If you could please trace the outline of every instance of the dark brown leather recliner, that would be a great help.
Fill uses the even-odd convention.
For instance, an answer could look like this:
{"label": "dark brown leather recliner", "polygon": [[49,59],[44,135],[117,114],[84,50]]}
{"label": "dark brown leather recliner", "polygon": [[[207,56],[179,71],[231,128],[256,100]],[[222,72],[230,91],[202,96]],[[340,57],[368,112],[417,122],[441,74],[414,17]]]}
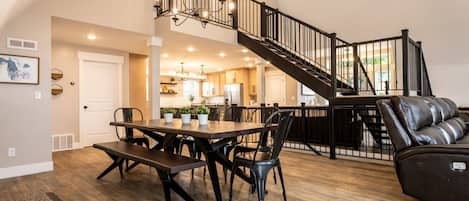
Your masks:
{"label": "dark brown leather recliner", "polygon": [[394,159],[395,167],[403,192],[418,199],[432,201],[469,201],[469,143],[468,126],[463,119],[459,117],[456,104],[447,98],[413,97],[393,97],[389,100],[381,100],[376,103],[381,113],[394,147]]}

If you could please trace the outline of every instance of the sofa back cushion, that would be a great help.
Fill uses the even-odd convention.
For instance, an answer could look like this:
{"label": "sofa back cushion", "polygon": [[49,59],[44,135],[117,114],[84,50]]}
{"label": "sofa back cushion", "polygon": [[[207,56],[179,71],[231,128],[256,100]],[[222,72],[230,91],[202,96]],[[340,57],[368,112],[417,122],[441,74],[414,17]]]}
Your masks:
{"label": "sofa back cushion", "polygon": [[412,97],[392,97],[391,100],[393,104],[394,110],[399,118],[401,122],[405,126],[411,131],[416,131],[422,128],[430,126],[433,124],[433,118],[431,110],[429,105],[422,98]]}
{"label": "sofa back cushion", "polygon": [[456,120],[454,116],[456,112],[455,106],[452,106],[443,99],[439,98],[404,97],[393,97],[392,99],[394,110],[399,117],[401,122],[407,130],[414,144],[420,145],[431,144],[452,144],[463,137],[466,129]]}

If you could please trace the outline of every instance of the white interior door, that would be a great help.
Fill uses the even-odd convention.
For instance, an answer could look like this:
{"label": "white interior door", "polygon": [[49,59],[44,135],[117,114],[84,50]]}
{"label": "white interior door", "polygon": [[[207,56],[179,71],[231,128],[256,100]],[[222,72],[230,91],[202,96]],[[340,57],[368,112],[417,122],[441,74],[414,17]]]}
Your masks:
{"label": "white interior door", "polygon": [[283,74],[275,72],[270,72],[266,73],[266,87],[265,85],[266,93],[266,99],[265,99],[267,104],[272,104],[277,103],[281,105],[285,105],[286,103],[286,78]]}
{"label": "white interior door", "polygon": [[89,146],[95,143],[109,142],[117,140],[114,127],[112,127],[108,124],[113,120],[113,111],[117,108],[121,106],[121,95],[122,89],[121,74],[123,58],[114,56],[85,53],[81,53],[80,57],[80,140],[81,146]]}

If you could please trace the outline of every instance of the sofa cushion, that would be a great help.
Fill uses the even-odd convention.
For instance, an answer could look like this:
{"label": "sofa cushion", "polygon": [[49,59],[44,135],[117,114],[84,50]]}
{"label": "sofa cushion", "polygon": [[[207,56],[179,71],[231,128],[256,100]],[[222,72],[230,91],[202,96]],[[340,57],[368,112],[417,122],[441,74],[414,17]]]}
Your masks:
{"label": "sofa cushion", "polygon": [[469,135],[465,135],[465,136],[457,141],[456,140],[456,144],[469,144]]}
{"label": "sofa cushion", "polygon": [[433,118],[431,110],[429,105],[422,98],[412,97],[392,97],[391,99],[394,109],[402,124],[406,126],[410,133],[425,127],[433,125]]}
{"label": "sofa cushion", "polygon": [[455,143],[454,138],[443,129],[439,127],[426,127],[424,128],[415,132],[414,136],[419,143],[423,145],[434,144],[450,144]]}
{"label": "sofa cushion", "polygon": [[448,104],[447,102],[440,98],[434,98],[435,102],[436,102],[436,106],[439,107],[441,112],[443,121],[447,120],[453,117],[454,115],[454,113],[452,113],[452,109],[451,108]]}
{"label": "sofa cushion", "polygon": [[436,125],[443,121],[442,120],[442,115],[441,108],[435,100],[435,98],[431,97],[425,97],[424,99],[425,101],[429,106],[432,113],[433,121],[433,125]]}
{"label": "sofa cushion", "polygon": [[442,122],[436,126],[439,127],[446,131],[451,137],[451,142],[449,143],[455,143],[455,141],[461,139],[464,135],[464,131],[463,129],[457,120],[453,119],[449,119],[449,120]]}
{"label": "sofa cushion", "polygon": [[457,104],[453,101],[447,98],[440,98],[443,100],[447,103],[450,109],[450,113],[452,117],[457,116],[458,109]]}
{"label": "sofa cushion", "polygon": [[452,118],[459,123],[463,129],[463,132],[466,133],[468,132],[468,128],[466,122],[460,117],[454,117],[456,118]]}

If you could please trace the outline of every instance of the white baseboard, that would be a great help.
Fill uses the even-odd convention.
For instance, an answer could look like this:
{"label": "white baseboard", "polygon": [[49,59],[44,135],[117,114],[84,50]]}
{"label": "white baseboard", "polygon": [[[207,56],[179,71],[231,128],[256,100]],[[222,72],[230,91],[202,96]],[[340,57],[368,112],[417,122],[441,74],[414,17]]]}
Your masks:
{"label": "white baseboard", "polygon": [[50,161],[49,162],[37,163],[32,164],[15,166],[11,167],[4,168],[0,168],[0,179],[4,179],[8,178],[17,177],[34,174],[46,172],[53,171],[53,163],[54,162]]}
{"label": "white baseboard", "polygon": [[73,145],[73,149],[81,149],[84,147],[80,144],[82,143],[76,142],[74,142]]}

